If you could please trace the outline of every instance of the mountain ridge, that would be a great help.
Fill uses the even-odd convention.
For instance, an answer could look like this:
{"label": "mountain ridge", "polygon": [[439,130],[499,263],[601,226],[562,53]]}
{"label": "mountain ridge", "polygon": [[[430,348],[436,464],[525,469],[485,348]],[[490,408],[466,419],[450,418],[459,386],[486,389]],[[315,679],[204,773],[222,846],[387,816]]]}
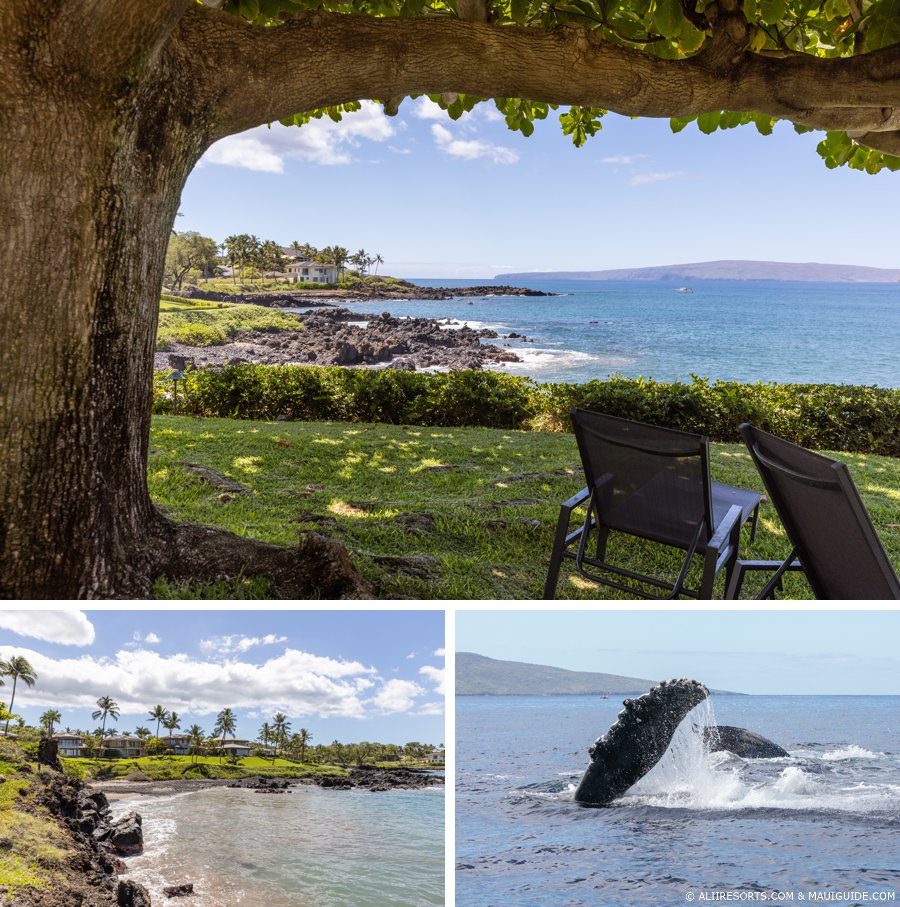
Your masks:
{"label": "mountain ridge", "polygon": [[662,678],[653,680],[596,672],[584,672],[531,663],[501,660],[469,652],[457,652],[456,657],[456,695],[568,695],[642,693],[659,683]]}
{"label": "mountain ridge", "polygon": [[890,269],[856,265],[744,260],[717,260],[710,261],[624,269],[512,272],[495,275],[494,280],[553,279],[580,280],[644,280],[648,281],[765,280],[792,282],[859,283],[900,283],[900,269]]}

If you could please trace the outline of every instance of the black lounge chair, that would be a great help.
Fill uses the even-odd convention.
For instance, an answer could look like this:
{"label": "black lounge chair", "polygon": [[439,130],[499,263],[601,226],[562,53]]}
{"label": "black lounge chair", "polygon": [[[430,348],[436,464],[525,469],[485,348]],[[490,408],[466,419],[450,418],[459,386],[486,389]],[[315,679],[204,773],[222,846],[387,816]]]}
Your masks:
{"label": "black lounge chair", "polygon": [[[574,407],[571,417],[588,486],[562,505],[544,591],[544,599],[553,599],[563,558],[572,558],[579,573],[591,580],[641,598],[675,598],[680,595],[710,600],[716,575],[724,566],[727,580],[737,559],[741,526],[750,519],[752,530],[751,541],[755,538],[761,494],[710,481],[708,438],[614,417]],[[673,583],[610,564],[605,559],[609,531],[617,531],[686,551],[678,577]],[[694,555],[703,556],[703,573],[699,591],[684,586]],[[574,509],[586,504],[587,514],[580,528],[569,530]],[[616,578],[643,583],[665,591],[666,595],[654,595]],[[596,534],[595,557],[586,554],[590,534]]]}
{"label": "black lounge chair", "polygon": [[810,451],[744,423],[740,429],[793,548],[783,562],[738,561],[729,583],[726,598],[737,599],[747,571],[775,571],[757,598],[773,597],[787,571],[803,571],[817,599],[900,599],[900,585],[846,465]]}

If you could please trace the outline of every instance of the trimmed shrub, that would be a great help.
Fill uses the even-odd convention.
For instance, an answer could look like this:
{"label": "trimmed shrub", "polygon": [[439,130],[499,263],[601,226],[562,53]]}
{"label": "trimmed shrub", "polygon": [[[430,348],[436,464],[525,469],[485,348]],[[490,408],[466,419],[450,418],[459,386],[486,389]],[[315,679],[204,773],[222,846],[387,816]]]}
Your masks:
{"label": "trimmed shrub", "polygon": [[[347,369],[336,367],[242,365],[191,372],[178,412],[201,416],[269,420],[379,422],[449,427],[464,426],[569,431],[569,408],[578,405],[618,416],[709,436],[714,441],[739,442],[738,427],[743,420],[809,448],[900,456],[900,390],[861,386],[721,382],[693,377],[692,381],[667,383],[617,376],[584,384],[538,383],[527,378],[486,371],[465,371],[434,374],[396,370]],[[154,384],[153,412],[172,412],[171,383],[158,371]]]}

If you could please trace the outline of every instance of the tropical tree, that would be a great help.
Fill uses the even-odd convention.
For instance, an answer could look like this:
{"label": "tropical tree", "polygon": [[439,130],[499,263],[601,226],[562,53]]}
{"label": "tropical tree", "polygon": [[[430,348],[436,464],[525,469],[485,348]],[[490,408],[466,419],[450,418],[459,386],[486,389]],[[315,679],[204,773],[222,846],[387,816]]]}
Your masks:
{"label": "tropical tree", "polygon": [[159,740],[159,732],[160,724],[163,724],[169,717],[169,711],[161,705],[157,704],[149,712],[149,717],[151,721],[156,721],[156,730],[155,737]]}
{"label": "tropical tree", "polygon": [[97,709],[92,714],[92,720],[102,719],[102,723],[99,732],[98,757],[102,757],[103,745],[103,740],[105,736],[105,729],[107,718],[112,718],[113,721],[117,721],[119,717],[120,713],[119,705],[110,696],[103,696],[97,700]]}
{"label": "tropical tree", "polygon": [[[12,714],[18,680],[20,680],[29,687],[33,687],[37,679],[37,674],[24,656],[13,656],[6,662],[0,661],[0,675],[12,678],[12,691],[8,711]],[[9,719],[7,717],[5,725],[4,732],[8,733]]]}
{"label": "tropical tree", "polygon": [[[224,746],[224,742],[227,737],[234,734],[236,727],[236,718],[231,709],[226,707],[218,713],[212,736],[219,736],[221,739],[221,746]],[[220,764],[222,762],[220,753]]]}
{"label": "tropical tree", "polygon": [[168,730],[170,735],[175,729],[180,728],[180,718],[176,712],[172,711],[169,715],[163,722],[163,726]]}
{"label": "tropical tree", "polygon": [[296,746],[300,754],[300,761],[305,763],[307,748],[313,736],[307,728],[302,728],[293,736],[296,741]]}
{"label": "tropical tree", "polygon": [[[4,87],[0,188],[0,324],[0,387],[16,389],[0,396],[0,546],[0,596],[16,598],[145,597],[159,574],[203,579],[244,566],[245,572],[272,575],[274,587],[296,598],[313,589],[329,597],[367,591],[337,547],[312,538],[291,550],[170,522],[151,502],[146,483],[153,354],[166,249],[187,175],[214,141],[275,120],[300,125],[324,113],[338,119],[362,98],[380,98],[391,115],[406,97],[427,94],[454,117],[491,98],[510,128],[530,134],[535,120],[557,114],[563,131],[578,145],[598,133],[607,110],[631,117],[672,117],[675,130],[694,122],[703,133],[747,124],[768,133],[778,119],[826,132],[818,148],[826,164],[874,171],[899,167],[900,32],[895,0],[654,0],[583,0],[573,3],[400,0],[309,4],[286,0],[133,0],[20,1],[0,3],[0,82]],[[776,201],[785,216],[801,201],[784,192]]]}
{"label": "tropical tree", "polygon": [[278,712],[273,716],[272,731],[272,740],[275,745],[275,755],[277,759],[279,748],[283,746],[287,739],[291,726],[290,722],[288,722],[287,717],[284,713]]}
{"label": "tropical tree", "polygon": [[151,737],[151,732],[147,727],[140,726],[135,729],[135,736],[144,741]]}
{"label": "tropical tree", "polygon": [[46,711],[41,715],[39,720],[41,727],[45,730],[47,737],[53,737],[54,726],[61,721],[61,715],[58,710],[52,709]]}
{"label": "tropical tree", "polygon": [[192,231],[181,233],[173,233],[169,240],[165,259],[164,284],[177,291],[181,289],[185,277],[193,270],[203,271],[204,276],[208,277],[211,269],[215,271],[218,250],[218,246],[215,240]]}
{"label": "tropical tree", "polygon": [[193,724],[188,730],[189,742],[192,762],[196,762],[196,757],[201,753],[205,736],[205,732],[199,725]]}
{"label": "tropical tree", "polygon": [[384,264],[384,259],[379,253],[374,256],[373,263],[376,265],[375,270],[376,275],[378,271],[378,266]]}
{"label": "tropical tree", "polygon": [[267,747],[272,740],[272,727],[268,722],[264,722],[260,729],[258,736],[258,740],[262,743],[264,747]]}

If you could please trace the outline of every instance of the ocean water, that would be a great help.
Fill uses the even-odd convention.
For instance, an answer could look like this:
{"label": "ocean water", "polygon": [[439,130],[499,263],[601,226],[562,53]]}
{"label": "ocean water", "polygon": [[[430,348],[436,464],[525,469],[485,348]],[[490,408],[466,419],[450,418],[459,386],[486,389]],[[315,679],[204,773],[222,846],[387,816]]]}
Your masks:
{"label": "ocean water", "polygon": [[[617,372],[632,377],[640,375],[663,381],[690,380],[691,373],[722,380],[861,384],[900,387],[900,284],[833,284],[751,281],[707,281],[695,283],[693,294],[679,294],[675,283],[623,281],[522,281],[525,287],[565,294],[559,297],[490,297],[435,301],[379,301],[352,303],[347,307],[358,312],[388,311],[419,317],[445,317],[502,333],[524,333],[530,341],[486,341],[510,347],[524,360],[520,363],[505,365],[501,370],[545,381],[584,382]],[[416,284],[452,287],[482,285],[491,281],[415,280]]]}
{"label": "ocean water", "polygon": [[[655,907],[714,901],[795,903],[856,891],[866,898],[841,903],[895,902],[900,896],[900,697],[834,697],[712,696],[710,716],[702,704],[685,720],[662,761],[611,807],[596,809],[576,805],[572,794],[588,761],[587,747],[615,721],[623,696],[595,697],[457,697],[456,904],[460,907]],[[757,731],[786,748],[790,758],[745,760],[729,754],[707,754],[699,731],[708,719]]]}
{"label": "ocean water", "polygon": [[123,800],[113,804],[116,815],[133,808],[143,816],[145,854],[127,860],[127,876],[149,888],[154,903],[164,903],[163,886],[194,882],[196,896],[187,900],[194,907],[385,907],[430,907],[444,904],[444,788],[438,787],[422,790],[375,793],[363,790],[335,791],[302,785],[283,795],[259,794],[247,789],[216,788],[169,796]]}

